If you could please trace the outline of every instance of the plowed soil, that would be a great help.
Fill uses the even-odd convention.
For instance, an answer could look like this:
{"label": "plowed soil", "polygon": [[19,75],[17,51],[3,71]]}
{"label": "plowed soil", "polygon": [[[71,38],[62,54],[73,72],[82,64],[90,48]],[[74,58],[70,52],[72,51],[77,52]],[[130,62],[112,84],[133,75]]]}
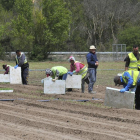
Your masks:
{"label": "plowed soil", "polygon": [[54,95],[43,94],[43,85],[26,85],[28,86],[21,85],[1,84],[0,87],[8,87],[13,89],[15,91],[12,93],[0,93],[0,99],[11,99],[13,100],[6,101],[0,100],[0,140],[140,140],[140,110],[122,109],[117,109],[109,107],[104,106],[105,90],[106,87],[100,86],[95,86],[96,94],[91,94],[87,93],[87,86],[85,93],[81,93],[81,90],[76,89],[71,92],[68,92],[64,95]]}

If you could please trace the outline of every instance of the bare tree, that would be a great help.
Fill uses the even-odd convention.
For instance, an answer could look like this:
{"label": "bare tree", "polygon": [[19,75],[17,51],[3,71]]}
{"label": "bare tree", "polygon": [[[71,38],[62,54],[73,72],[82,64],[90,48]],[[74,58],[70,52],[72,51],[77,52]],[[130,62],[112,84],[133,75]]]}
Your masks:
{"label": "bare tree", "polygon": [[118,42],[117,38],[117,34],[119,30],[125,27],[128,23],[136,21],[138,18],[138,14],[140,11],[140,7],[139,9],[140,3],[140,2],[135,3],[137,4],[131,4],[133,3],[129,0],[84,0],[83,3],[84,8],[85,12],[86,22],[87,23],[82,26],[85,26],[85,34],[87,34],[87,44],[94,44],[99,46],[99,50],[100,48],[103,52],[105,50],[105,46],[103,44],[111,39],[113,39],[113,43],[117,43]]}

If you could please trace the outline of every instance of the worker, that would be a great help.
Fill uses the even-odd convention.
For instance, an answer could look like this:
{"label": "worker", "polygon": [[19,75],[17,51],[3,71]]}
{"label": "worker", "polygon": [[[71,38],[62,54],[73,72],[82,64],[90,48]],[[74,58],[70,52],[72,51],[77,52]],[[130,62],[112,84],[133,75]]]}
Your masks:
{"label": "worker", "polygon": [[96,54],[96,47],[93,45],[91,45],[89,49],[89,52],[86,57],[87,59],[88,66],[89,78],[88,92],[90,93],[94,93],[93,94],[97,92],[95,91],[93,91],[93,87],[96,81],[96,78],[97,68],[99,64]]}
{"label": "worker", "polygon": [[77,74],[82,76],[82,93],[84,93],[85,89],[85,81],[88,85],[89,83],[89,76],[88,71],[86,65],[78,61],[75,61],[75,58],[72,56],[70,56],[69,59],[68,59],[71,64],[70,65],[70,71],[67,73],[70,74],[72,77],[73,74]]}
{"label": "worker", "polygon": [[126,91],[130,91],[128,90],[131,89],[131,91],[135,92],[135,108],[140,110],[140,72],[138,71],[129,70],[124,72],[123,72],[122,76],[115,76],[114,80],[115,84],[115,86],[119,85],[123,85],[124,88],[120,89],[120,92],[123,93]]}
{"label": "worker", "polygon": [[129,53],[127,57],[126,57],[124,61],[126,62],[125,65],[125,71],[130,70],[134,70],[138,71],[136,70],[140,71],[140,54],[138,48],[137,44],[136,46],[135,44],[133,47],[133,52]]}
{"label": "worker", "polygon": [[9,65],[2,65],[3,69],[5,70],[4,75],[9,73],[10,69],[11,66]]}
{"label": "worker", "polygon": [[46,69],[46,75],[47,77],[51,76],[52,77],[52,81],[54,82],[58,79],[59,80],[66,80],[67,76],[67,72],[68,72],[67,68],[66,68],[62,66],[55,66],[50,69]]}
{"label": "worker", "polygon": [[16,53],[16,58],[15,56],[16,62],[16,66],[14,66],[15,70],[17,67],[21,67],[21,74],[22,80],[22,84],[27,85],[28,83],[29,68],[29,64],[26,57],[24,53],[23,53],[19,50],[17,50]]}

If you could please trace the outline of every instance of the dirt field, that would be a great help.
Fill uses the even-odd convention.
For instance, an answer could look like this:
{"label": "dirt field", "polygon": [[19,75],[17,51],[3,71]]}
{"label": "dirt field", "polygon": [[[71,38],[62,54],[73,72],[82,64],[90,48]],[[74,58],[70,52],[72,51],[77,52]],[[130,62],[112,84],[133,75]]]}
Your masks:
{"label": "dirt field", "polygon": [[[43,95],[43,85],[29,85],[25,86],[23,85],[19,85],[1,84],[0,87],[8,87],[14,89],[14,93],[1,93],[1,99],[13,99],[13,101],[0,101],[0,111],[1,109],[0,118],[0,140],[139,140],[140,138],[139,128],[140,122],[140,111],[136,110],[124,109],[115,109],[108,107],[104,107],[105,88],[107,87],[99,86],[95,87],[97,94],[90,94],[86,92],[84,94],[79,90],[75,90],[72,92],[68,92],[64,95]],[[79,100],[86,100],[84,99],[90,100],[85,102],[79,102]],[[39,100],[46,100],[46,102],[42,102]],[[94,100],[91,99],[94,97]],[[87,92],[87,85],[86,90]]]}

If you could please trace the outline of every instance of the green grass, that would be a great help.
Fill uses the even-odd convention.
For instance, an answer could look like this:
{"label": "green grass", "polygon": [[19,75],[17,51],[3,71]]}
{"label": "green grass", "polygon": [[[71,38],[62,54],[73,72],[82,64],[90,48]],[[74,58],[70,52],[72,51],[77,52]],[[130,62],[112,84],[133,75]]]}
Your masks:
{"label": "green grass", "polygon": [[[70,64],[66,59],[66,62],[62,61],[64,62],[59,61],[55,62],[51,61],[39,62],[29,62],[29,68],[32,69],[43,69],[50,68],[54,66],[63,66],[69,69],[70,68]],[[118,61],[114,62],[99,62],[98,70],[99,68],[99,70],[108,69],[124,69],[125,67],[125,63],[122,61]],[[0,67],[1,71],[3,69],[2,66],[3,64],[7,64],[13,66],[15,66],[16,65],[14,61],[0,61],[1,69]],[[86,63],[85,63],[86,65],[88,64]]]}
{"label": "green grass", "polygon": [[[112,86],[114,86],[114,81],[113,83],[114,75],[115,77],[118,73],[122,73],[125,68],[125,63],[122,61],[118,62],[119,61],[115,62],[99,62],[99,65],[97,71],[97,79],[95,85]],[[55,62],[53,61],[37,62],[29,62],[29,69],[33,69],[33,70],[37,69],[41,69],[46,70],[44,69],[50,68],[54,66],[63,66],[67,68],[69,71],[70,67],[70,63],[66,60],[67,61],[59,61]],[[41,79],[44,79],[46,77],[45,72],[46,71],[30,71],[29,74],[29,84],[43,85],[41,83]],[[13,61],[0,61],[1,68],[0,69],[1,70],[3,70],[2,67],[3,64],[8,64],[12,66],[15,66],[15,62]],[[5,72],[1,71],[0,72],[2,74]]]}
{"label": "green grass", "polygon": [[0,90],[12,90],[14,89],[8,88],[0,88]]}
{"label": "green grass", "polygon": [[106,69],[125,69],[125,63],[122,61],[117,61],[115,62],[99,62],[99,67],[97,68],[101,70]]}

